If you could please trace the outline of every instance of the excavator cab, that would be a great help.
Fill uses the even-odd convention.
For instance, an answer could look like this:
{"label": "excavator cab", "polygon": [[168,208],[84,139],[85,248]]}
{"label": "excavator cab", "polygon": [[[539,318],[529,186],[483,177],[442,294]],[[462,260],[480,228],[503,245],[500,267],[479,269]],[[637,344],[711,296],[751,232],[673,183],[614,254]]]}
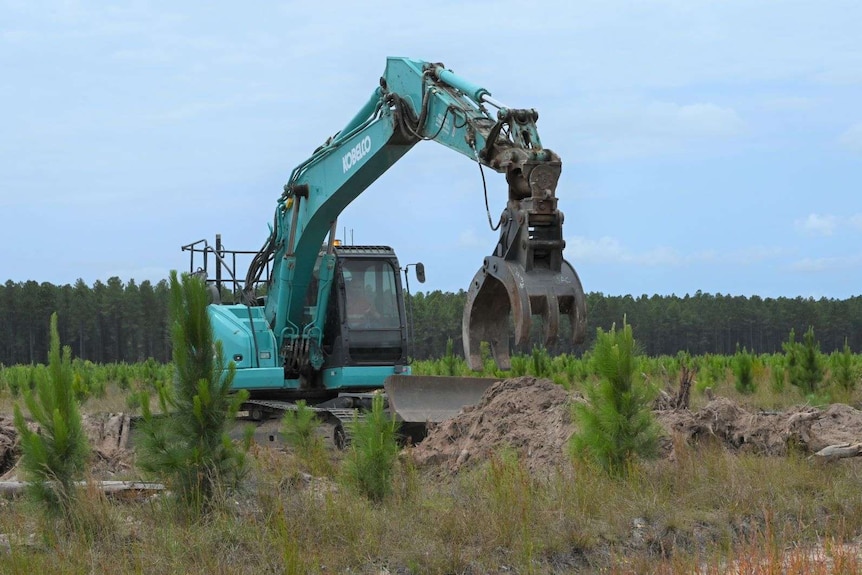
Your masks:
{"label": "excavator cab", "polygon": [[[322,344],[326,359],[323,368],[324,374],[328,366],[341,368],[356,366],[406,366],[408,361],[407,330],[406,316],[401,287],[398,262],[393,249],[383,246],[340,246],[335,248],[336,262],[336,279],[332,285]],[[326,387],[333,387],[335,382],[327,382]]]}

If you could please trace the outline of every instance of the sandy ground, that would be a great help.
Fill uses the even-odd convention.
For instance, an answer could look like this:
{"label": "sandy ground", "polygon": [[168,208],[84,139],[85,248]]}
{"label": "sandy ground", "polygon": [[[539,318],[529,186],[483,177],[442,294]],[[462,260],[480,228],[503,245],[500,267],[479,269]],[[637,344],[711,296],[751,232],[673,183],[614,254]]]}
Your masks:
{"label": "sandy ground", "polygon": [[[521,377],[503,380],[491,386],[477,405],[465,408],[459,415],[430,429],[426,438],[411,450],[416,461],[422,467],[437,467],[441,472],[454,473],[485,460],[495,451],[505,447],[518,451],[532,470],[550,469],[562,464],[567,456],[567,442],[576,429],[570,418],[572,401],[585,401],[579,394],[571,394],[549,380],[530,377]],[[668,436],[675,435],[692,444],[705,441],[717,441],[730,450],[782,457],[791,449],[812,454],[828,445],[862,442],[862,412],[848,405],[834,404],[824,409],[802,406],[771,412],[747,409],[726,398],[718,397],[699,410],[667,409],[653,412]],[[93,450],[93,477],[107,479],[134,471],[134,453],[130,418],[125,413],[85,415],[84,422]],[[17,436],[11,417],[0,415],[0,479],[15,478],[18,455]],[[255,441],[262,445],[283,446],[278,418],[257,422],[246,418],[238,420],[231,434],[239,439],[245,426],[253,425]],[[319,431],[329,446],[333,446],[331,425],[323,424]],[[672,441],[664,441],[663,456],[672,457]]]}
{"label": "sandy ground", "polygon": [[[576,429],[570,418],[572,401],[585,401],[579,394],[570,394],[548,380],[522,377],[502,381],[491,386],[477,406],[464,409],[458,416],[430,430],[427,438],[414,449],[416,461],[423,465],[435,465],[452,472],[484,460],[495,450],[506,447],[518,450],[532,469],[560,465],[567,456],[567,442]],[[675,435],[693,444],[704,441],[718,441],[729,450],[775,456],[784,456],[792,449],[806,453],[814,453],[829,445],[862,442],[862,412],[848,405],[834,404],[825,409],[803,406],[780,411],[749,410],[725,398],[716,398],[699,410],[673,409],[653,411],[668,437]],[[664,457],[673,457],[671,441],[665,440],[662,449]]]}

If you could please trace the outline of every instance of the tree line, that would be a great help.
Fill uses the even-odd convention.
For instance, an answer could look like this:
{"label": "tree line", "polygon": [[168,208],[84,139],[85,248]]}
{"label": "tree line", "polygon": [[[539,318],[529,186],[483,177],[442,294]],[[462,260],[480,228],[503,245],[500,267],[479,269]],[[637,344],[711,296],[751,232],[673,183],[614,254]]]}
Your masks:
{"label": "tree line", "polygon": [[[636,297],[629,295],[617,296],[594,292],[587,294],[587,340],[579,345],[573,345],[566,318],[561,318],[560,339],[548,349],[552,354],[567,353],[579,354],[593,346],[598,328],[608,331],[615,325],[621,327],[624,317],[645,353],[650,356],[675,355],[681,351],[697,354],[734,354],[738,345],[753,353],[780,353],[791,329],[800,335],[812,326],[822,350],[828,352],[843,349],[845,340],[853,350],[862,350],[862,295],[842,300],[823,298],[768,298],[710,294],[698,291],[693,295],[677,296],[643,295]],[[417,293],[411,300],[415,322],[414,357],[421,359],[439,357],[445,348],[447,338],[452,338],[457,351],[461,346],[461,317],[466,299],[466,292],[450,293],[436,291],[425,294]],[[531,345],[541,342],[541,325],[535,320]],[[516,351],[529,352],[529,348]]]}
{"label": "tree line", "polygon": [[0,363],[8,365],[46,362],[50,343],[50,316],[57,311],[59,336],[63,344],[71,347],[73,356],[98,363],[137,362],[151,357],[160,362],[170,361],[170,334],[168,328],[169,287],[166,279],[155,284],[145,280],[138,285],[133,279],[125,283],[119,277],[112,277],[105,283],[97,281],[91,286],[79,279],[75,284],[58,286],[48,283],[6,281],[0,288]]}
{"label": "tree line", "polygon": [[[565,319],[561,323],[560,340],[547,350],[551,353],[579,354],[593,346],[597,327],[607,331],[614,325],[621,326],[624,317],[648,356],[673,355],[683,350],[693,354],[734,354],[738,345],[753,353],[778,353],[792,328],[800,335],[812,326],[824,353],[842,349],[846,340],[852,350],[862,350],[862,295],[842,300],[822,298],[765,298],[701,293],[682,296],[615,296],[594,292],[587,294],[588,325],[586,342],[574,346]],[[80,279],[73,285],[8,281],[0,287],[0,363],[7,365],[45,362],[48,355],[50,315],[56,311],[59,317],[59,332],[62,343],[71,347],[73,356],[98,363],[135,362],[151,358],[163,363],[170,360],[171,345],[168,326],[169,288],[167,281],[138,283],[113,277],[104,282],[96,281],[91,287]],[[461,349],[461,319],[467,294],[437,291],[414,293],[406,299],[412,334],[410,355],[418,360],[442,357],[451,338],[456,351]],[[533,342],[541,344],[541,326],[535,321]]]}

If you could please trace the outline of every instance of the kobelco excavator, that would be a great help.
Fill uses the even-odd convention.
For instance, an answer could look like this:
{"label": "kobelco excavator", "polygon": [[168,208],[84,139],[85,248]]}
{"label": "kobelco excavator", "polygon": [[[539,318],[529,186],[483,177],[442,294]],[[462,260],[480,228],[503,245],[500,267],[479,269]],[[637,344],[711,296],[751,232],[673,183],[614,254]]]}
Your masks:
{"label": "kobelco excavator", "polygon": [[[336,221],[345,208],[421,140],[437,142],[506,177],[509,199],[499,221],[499,241],[471,282],[463,317],[463,344],[466,359],[473,369],[481,368],[480,342],[487,341],[499,368],[510,368],[510,345],[528,342],[533,316],[541,316],[547,344],[555,341],[561,328],[561,316],[568,316],[573,341],[584,340],[586,320],[585,296],[577,273],[563,257],[562,213],[558,210],[555,192],[562,164],[556,153],[542,146],[536,126],[538,115],[534,109],[511,109],[492,98],[489,91],[460,77],[441,64],[391,56],[376,90],[351,120],[294,169],[278,200],[269,236],[259,251],[236,251],[202,241],[182,247],[191,253],[193,273],[196,255],[204,254],[202,272],[208,269],[207,259],[215,257],[214,302],[208,307],[216,338],[222,341],[226,357],[236,362],[234,388],[250,390],[249,410],[256,414],[290,408],[291,402],[303,398],[326,416],[342,421],[374,391],[385,387],[389,408],[401,421],[420,425],[452,416],[462,407],[476,402],[489,383],[488,379],[413,376],[410,372],[407,323],[399,262],[391,247],[340,245],[336,238]],[[241,282],[235,272],[237,254],[248,254],[252,259],[240,290],[240,303],[220,303],[224,269],[235,286]]]}

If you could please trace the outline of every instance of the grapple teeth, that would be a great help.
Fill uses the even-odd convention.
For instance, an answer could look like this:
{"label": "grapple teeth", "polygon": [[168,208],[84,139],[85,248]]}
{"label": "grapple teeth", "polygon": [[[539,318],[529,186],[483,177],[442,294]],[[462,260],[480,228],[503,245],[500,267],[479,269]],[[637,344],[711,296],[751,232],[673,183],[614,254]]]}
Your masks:
{"label": "grapple teeth", "polygon": [[586,328],[586,300],[580,280],[571,265],[563,261],[559,272],[536,268],[527,273],[519,264],[492,255],[486,259],[483,266],[474,277],[467,295],[462,325],[465,356],[471,369],[482,370],[481,341],[489,342],[494,359],[499,369],[510,369],[509,340],[508,326],[510,313],[514,326],[514,345],[523,345],[529,341],[533,315],[540,315],[543,324],[545,345],[552,345],[558,339],[561,312],[569,317],[574,343],[584,341]]}

